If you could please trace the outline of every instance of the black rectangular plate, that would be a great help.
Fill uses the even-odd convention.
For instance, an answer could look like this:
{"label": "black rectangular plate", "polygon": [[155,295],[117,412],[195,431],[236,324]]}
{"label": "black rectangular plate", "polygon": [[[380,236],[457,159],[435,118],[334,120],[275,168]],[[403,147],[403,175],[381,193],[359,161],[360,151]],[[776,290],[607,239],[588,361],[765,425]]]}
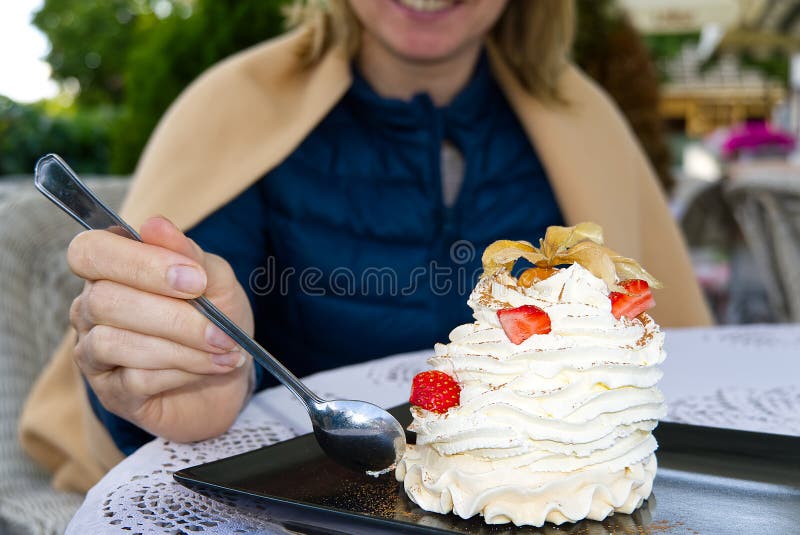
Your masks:
{"label": "black rectangular plate", "polygon": [[[617,514],[601,522],[590,521],[539,528],[486,525],[479,516],[465,521],[455,516],[425,512],[409,500],[392,473],[375,478],[340,467],[323,454],[310,434],[243,454],[179,471],[174,476],[178,482],[209,497],[264,516],[297,532],[309,534],[399,533],[526,534],[560,534],[583,535],[608,534],[682,534],[699,535],[800,534],[800,438],[662,422],[657,429],[659,470],[650,499],[632,515]],[[390,410],[405,427],[410,423],[409,406],[403,405]]]}

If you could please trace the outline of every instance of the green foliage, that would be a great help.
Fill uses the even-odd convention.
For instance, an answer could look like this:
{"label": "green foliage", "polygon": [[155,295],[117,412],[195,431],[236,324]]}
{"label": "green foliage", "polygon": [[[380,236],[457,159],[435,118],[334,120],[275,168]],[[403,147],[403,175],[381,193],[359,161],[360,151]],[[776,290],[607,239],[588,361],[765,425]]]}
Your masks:
{"label": "green foliage", "polygon": [[[626,18],[615,0],[577,0],[578,24],[573,55],[577,63],[582,64],[585,58],[599,58],[609,53],[608,49],[610,42],[608,37],[616,32],[624,31],[621,25],[628,24]],[[701,36],[698,32],[688,32],[673,34],[652,34],[640,35],[640,39],[644,44],[654,64],[659,71],[659,79],[663,81],[667,79],[666,74],[659,69],[668,60],[676,56],[687,43],[696,44]]]}
{"label": "green foliage", "polygon": [[114,111],[108,107],[98,107],[85,112],[76,109],[60,110],[50,110],[45,103],[29,105],[18,104],[0,95],[0,174],[32,174],[37,158],[48,152],[55,152],[65,157],[78,173],[105,173],[108,167],[109,124],[113,123]]}
{"label": "green foliage", "polygon": [[137,34],[140,27],[156,27],[159,20],[157,15],[187,18],[191,15],[193,0],[45,0],[42,7],[33,17],[33,24],[46,34],[52,46],[46,58],[52,69],[54,79],[62,82],[76,80],[80,86],[78,101],[80,105],[91,105],[120,102],[124,95],[124,77],[129,52],[137,47]]}
{"label": "green foliage", "polygon": [[670,172],[670,155],[658,109],[659,96],[658,77],[652,58],[642,38],[613,0],[578,0],[576,4],[578,9],[578,23],[574,53],[575,60],[613,99],[629,123],[655,169],[665,191],[670,191],[673,184],[673,178]]}
{"label": "green foliage", "polygon": [[[649,51],[657,66],[661,67],[669,60],[677,56],[686,45],[696,45],[700,39],[700,34],[697,32],[687,32],[689,33],[666,34],[657,34],[647,35],[643,37],[645,43]],[[668,81],[668,77],[662,68],[659,73],[661,81]]]}
{"label": "green foliage", "polygon": [[79,98],[81,103],[90,105],[99,103],[118,102],[122,95],[122,73],[125,61],[125,55],[132,42],[133,14],[131,8],[133,3],[128,0],[46,0],[42,8],[34,15],[33,23],[48,36],[51,48],[46,58],[52,69],[54,78],[61,81],[76,79],[80,84],[81,92]]}
{"label": "green foliage", "polygon": [[137,45],[129,54],[126,69],[122,119],[115,125],[112,135],[112,168],[114,172],[126,173],[132,170],[150,133],[169,105],[187,85],[208,67],[225,57],[280,33],[283,28],[282,9],[286,0],[262,0],[258,2],[248,2],[233,0],[197,0],[191,18],[170,17],[140,29],[137,35]]}
{"label": "green foliage", "polygon": [[[605,53],[605,38],[619,25],[621,18],[615,0],[576,0],[577,21],[573,51],[573,56],[577,64],[584,64],[590,57],[601,56]],[[598,36],[604,37],[598,40]]]}
{"label": "green foliage", "polygon": [[[81,111],[73,113],[76,135],[90,122],[101,116],[108,119],[97,132],[96,140],[88,145],[103,145],[98,154],[97,167],[110,165],[102,170],[128,174],[132,171],[146,141],[161,115],[182,90],[205,69],[225,57],[280,33],[283,28],[282,10],[287,0],[45,0],[33,23],[46,34],[52,46],[47,58],[53,70],[53,78],[68,87],[80,84],[76,104]],[[46,116],[45,110],[30,108],[25,113]],[[69,117],[49,118],[55,124],[68,121]],[[13,134],[22,136],[26,131],[15,128]],[[77,137],[85,145],[89,140]]]}
{"label": "green foliage", "polygon": [[[782,50],[775,50],[765,54],[756,54],[749,50],[745,49],[735,52],[741,66],[752,68],[758,71],[768,78],[779,81],[787,85],[789,78],[790,61],[789,54]],[[662,34],[647,35],[643,37],[645,43],[658,67],[662,67],[665,62],[678,55],[684,46],[689,45],[695,46],[700,41],[700,34],[696,32],[660,35]],[[721,50],[719,49],[701,65],[701,72],[709,69],[718,64]],[[661,81],[668,82],[669,78],[662,68],[659,73]]]}
{"label": "green foliage", "polygon": [[[746,50],[739,52],[737,56],[741,65],[748,68],[758,71],[768,79],[780,82],[788,87],[790,72],[790,57],[788,53],[782,50],[775,50],[768,54],[764,54],[758,55]],[[702,66],[703,71],[711,68],[719,62],[721,55],[717,50]]]}
{"label": "green foliage", "polygon": [[790,74],[790,64],[791,62],[789,54],[783,50],[779,50],[763,56],[747,53],[741,53],[740,58],[743,65],[755,68],[761,72],[768,78],[778,80],[788,87]]}

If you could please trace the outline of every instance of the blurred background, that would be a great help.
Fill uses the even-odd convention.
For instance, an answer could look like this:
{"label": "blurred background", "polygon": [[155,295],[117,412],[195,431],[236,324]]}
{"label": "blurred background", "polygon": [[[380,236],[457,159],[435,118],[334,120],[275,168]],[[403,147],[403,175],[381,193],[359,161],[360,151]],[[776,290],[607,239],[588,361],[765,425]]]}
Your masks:
{"label": "blurred background", "polygon": [[[579,25],[573,58],[608,92],[620,107],[649,155],[691,248],[695,270],[719,323],[800,322],[800,193],[800,155],[795,142],[800,122],[800,0],[578,0]],[[92,176],[129,175],[159,117],[182,89],[207,67],[224,57],[283,31],[283,0],[8,0],[0,2],[0,187],[31,173],[36,158],[47,152],[60,152],[79,173]]]}

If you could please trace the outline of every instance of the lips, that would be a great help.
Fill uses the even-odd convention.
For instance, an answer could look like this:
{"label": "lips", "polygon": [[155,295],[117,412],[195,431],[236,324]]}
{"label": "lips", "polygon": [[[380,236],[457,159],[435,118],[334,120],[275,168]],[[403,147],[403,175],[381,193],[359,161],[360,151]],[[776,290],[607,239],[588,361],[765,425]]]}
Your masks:
{"label": "lips", "polygon": [[422,13],[434,13],[447,10],[461,3],[464,0],[392,0],[397,4],[410,10]]}

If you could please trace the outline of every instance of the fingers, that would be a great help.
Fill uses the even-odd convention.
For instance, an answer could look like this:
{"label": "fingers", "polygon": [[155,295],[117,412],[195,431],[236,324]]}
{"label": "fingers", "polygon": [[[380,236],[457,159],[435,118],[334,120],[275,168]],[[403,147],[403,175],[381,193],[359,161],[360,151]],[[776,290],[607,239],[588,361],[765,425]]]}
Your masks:
{"label": "fingers", "polygon": [[132,368],[121,368],[119,372],[111,375],[118,383],[117,388],[128,393],[146,398],[168,391],[184,387],[201,380],[202,376],[176,369],[160,370],[147,370]]}
{"label": "fingers", "polygon": [[206,296],[211,299],[226,298],[241,298],[248,299],[241,289],[232,268],[228,262],[219,256],[211,254],[205,254],[205,258],[204,267],[208,276],[208,284],[206,290]]}
{"label": "fingers", "polygon": [[107,373],[88,377],[94,391],[107,409],[118,414],[128,416],[133,407],[139,406],[145,400],[153,396],[176,389],[188,387],[203,380],[207,376],[194,374],[180,370],[148,370],[132,368],[119,368]]}
{"label": "fingers", "polygon": [[194,260],[200,264],[203,264],[204,256],[202,249],[198,246],[170,221],[162,216],[156,216],[150,218],[143,223],[140,229],[140,236],[145,243],[162,247],[176,252]]}
{"label": "fingers", "polygon": [[140,232],[142,238],[146,243],[159,246],[179,253],[198,262],[205,269],[207,276],[207,284],[205,292],[208,296],[215,296],[221,294],[228,294],[232,284],[237,284],[234,273],[227,261],[216,255],[206,253],[192,240],[187,237],[172,223],[164,217],[159,216],[148,219],[142,226]]}
{"label": "fingers", "polygon": [[87,332],[95,326],[103,325],[165,339],[200,351],[219,353],[228,352],[234,349],[235,342],[185,301],[142,291],[108,280],[101,280],[89,284],[75,307],[73,324],[79,332]]}
{"label": "fingers", "polygon": [[217,435],[226,431],[241,408],[242,393],[246,392],[247,378],[252,370],[242,367],[227,375],[206,376],[192,374],[179,370],[149,370],[130,368],[119,368],[113,371],[90,378],[92,388],[107,409],[158,436],[171,436],[173,440],[190,441]]}
{"label": "fingers", "polygon": [[185,300],[204,293],[252,333],[252,315],[247,298],[226,261],[206,253],[165,218],[155,217],[145,222],[140,231],[144,244],[104,231],[86,231],[73,240],[67,253],[71,270],[87,281],[82,294],[71,304],[70,319],[79,336],[74,359],[105,408],[156,434],[193,440],[207,437],[209,430],[220,432],[228,427],[239,410],[253,373],[253,362],[241,354],[233,341]]}
{"label": "fingers", "polygon": [[81,294],[72,301],[69,311],[69,319],[71,324],[79,334],[82,334],[88,332],[92,326],[83,310],[84,296],[89,290],[90,283],[84,283],[84,288]]}
{"label": "fingers", "polygon": [[245,364],[246,360],[243,354],[238,351],[223,353],[211,353],[198,350],[161,338],[141,334],[109,326],[100,325],[93,328],[85,335],[80,337],[75,353],[75,360],[81,370],[88,377],[123,368],[150,370],[179,370],[198,375],[225,374]]}
{"label": "fingers", "polygon": [[77,276],[91,281],[102,280],[109,280],[147,292],[185,299],[199,296],[205,291],[207,283],[206,273],[201,263],[190,257],[157,245],[137,242],[106,231],[85,231],[76,236],[69,245],[67,257],[71,269]]}

